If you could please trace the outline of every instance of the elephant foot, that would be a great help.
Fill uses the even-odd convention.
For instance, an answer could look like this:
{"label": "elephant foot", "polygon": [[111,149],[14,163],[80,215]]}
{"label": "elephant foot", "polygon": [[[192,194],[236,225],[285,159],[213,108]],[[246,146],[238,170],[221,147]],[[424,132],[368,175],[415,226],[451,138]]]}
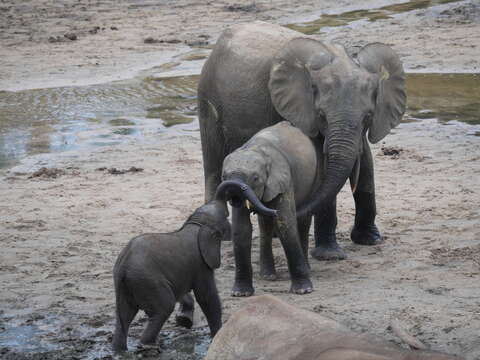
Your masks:
{"label": "elephant foot", "polygon": [[277,280],[277,274],[275,273],[271,274],[273,273],[266,274],[268,273],[262,273],[261,271],[260,276],[260,278],[267,281],[273,281]]}
{"label": "elephant foot", "polygon": [[234,297],[248,297],[253,295],[254,293],[254,289],[252,285],[251,284],[241,283],[236,281],[232,289],[231,295]]}
{"label": "elephant foot", "polygon": [[339,246],[336,240],[336,236],[334,232],[330,234],[322,234],[315,238],[316,247],[310,251],[310,255],[314,258],[319,261],[324,261],[343,260],[347,258],[347,256],[343,249]]}
{"label": "elephant foot", "polygon": [[361,227],[354,226],[351,232],[351,239],[355,244],[364,245],[377,245],[383,243],[384,240],[375,224],[364,227],[360,228]]}
{"label": "elephant foot", "polygon": [[347,258],[347,256],[343,249],[339,246],[337,245],[333,247],[329,246],[328,247],[322,246],[320,246],[315,248],[310,251],[311,256],[317,260],[322,261],[343,260]]}
{"label": "elephant foot", "polygon": [[158,350],[159,347],[158,346],[156,342],[150,342],[146,343],[140,342],[137,347],[140,350],[147,350],[154,349]]}
{"label": "elephant foot", "polygon": [[261,279],[269,281],[273,281],[277,280],[277,276],[275,268],[269,267],[265,267],[261,266],[260,273],[260,278],[263,278]]}
{"label": "elephant foot", "polygon": [[301,295],[311,293],[313,290],[313,286],[309,278],[304,278],[302,279],[292,279],[292,284],[290,290],[291,293],[297,294]]}
{"label": "elephant foot", "polygon": [[179,313],[175,318],[176,325],[182,327],[189,329],[193,326],[193,311],[191,311],[187,312]]}

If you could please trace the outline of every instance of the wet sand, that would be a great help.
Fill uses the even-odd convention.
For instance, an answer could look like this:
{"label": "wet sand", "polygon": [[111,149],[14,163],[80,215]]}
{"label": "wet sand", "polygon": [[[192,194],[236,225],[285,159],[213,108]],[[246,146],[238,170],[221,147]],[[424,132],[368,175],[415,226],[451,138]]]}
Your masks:
{"label": "wet sand", "polygon": [[[144,232],[174,231],[203,200],[203,181],[199,135],[197,131],[150,134],[149,140],[26,158],[20,165],[1,171],[0,188],[2,199],[0,206],[2,252],[0,256],[0,326],[1,356],[10,359],[110,358],[109,345],[113,328],[113,293],[111,271],[117,255],[130,238]],[[389,326],[391,319],[398,319],[410,333],[433,349],[465,355],[468,360],[480,359],[480,232],[478,228],[480,217],[480,139],[477,127],[457,122],[442,126],[427,116],[422,122],[403,123],[381,143],[374,146],[378,207],[378,224],[387,240],[382,246],[369,247],[353,245],[348,238],[354,215],[353,201],[346,186],[339,195],[338,208],[339,219],[338,238],[350,257],[341,262],[317,262],[311,258],[314,293],[298,297],[288,293],[289,282],[285,259],[279,244],[274,245],[280,280],[273,282],[258,279],[258,239],[254,240],[254,265],[256,294],[270,293],[298,306],[327,315],[358,331],[366,331],[398,343]],[[86,7],[91,21],[81,20],[69,7],[53,9],[53,2],[29,1],[17,10],[0,11],[1,16],[15,15],[0,41],[11,46],[3,47],[1,89],[14,89],[101,82],[114,76],[129,76],[142,68],[132,64],[131,59],[141,58],[146,67],[157,65],[155,56],[166,56],[162,51],[191,51],[185,45],[158,43],[145,45],[142,40],[149,36],[160,39],[181,28],[173,37],[183,40],[198,34],[198,30],[214,39],[226,24],[256,18],[289,23],[311,11],[318,11],[320,2],[271,1],[259,2],[260,12],[232,12],[223,10],[227,2],[208,5],[192,2],[144,2],[144,7],[128,2],[105,1]],[[478,21],[464,20],[457,14],[440,21],[424,8],[420,16],[405,13],[403,21],[387,19],[357,25],[351,29],[332,29],[325,36],[334,39],[347,32],[348,42],[388,40],[401,54],[408,70],[478,72]],[[194,338],[175,328],[170,319],[164,328],[162,344],[166,344],[161,356],[155,351],[138,351],[134,357],[153,358],[200,358],[205,346],[205,320],[198,310]],[[222,267],[216,273],[226,320],[242,301],[229,295],[234,273],[232,244],[224,243],[222,251]],[[37,7],[47,7],[45,20],[29,41],[19,18],[27,25],[42,16]],[[80,40],[49,44],[48,36],[61,35],[75,25]],[[322,1],[322,8],[343,13],[355,6],[353,1]],[[145,320],[140,316],[131,332],[131,348],[135,346]],[[33,175],[41,166],[57,168],[59,172]],[[117,174],[107,171],[111,168],[126,170],[133,166],[144,170]],[[91,64],[81,53],[100,57],[99,65]],[[172,337],[187,345],[175,353]],[[87,31],[97,23],[106,27],[93,35]],[[103,40],[119,35],[118,43]],[[174,14],[186,20],[181,23],[174,22]],[[119,30],[108,30],[106,26],[117,26]],[[187,15],[198,12],[196,20]],[[47,26],[58,21],[59,28]],[[365,1],[366,6],[381,3]]]}

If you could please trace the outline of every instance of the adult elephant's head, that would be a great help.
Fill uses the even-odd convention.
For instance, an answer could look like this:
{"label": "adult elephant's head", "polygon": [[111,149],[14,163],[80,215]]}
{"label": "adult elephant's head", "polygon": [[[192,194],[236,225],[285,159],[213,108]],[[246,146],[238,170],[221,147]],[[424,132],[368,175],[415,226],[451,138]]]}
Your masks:
{"label": "adult elephant's head", "polygon": [[405,111],[406,100],[404,71],[398,55],[388,46],[378,43],[366,45],[358,54],[356,59],[351,58],[341,46],[327,45],[312,39],[298,38],[289,41],[275,57],[270,71],[269,88],[273,105],[278,113],[309,136],[314,137],[320,133],[324,138],[324,153],[327,158],[323,182],[313,201],[300,212],[315,212],[321,209],[322,205],[333,201],[335,197],[351,174],[355,185],[358,178],[360,159],[363,149],[363,138],[368,133],[369,142],[375,143],[384,138],[400,121]]}

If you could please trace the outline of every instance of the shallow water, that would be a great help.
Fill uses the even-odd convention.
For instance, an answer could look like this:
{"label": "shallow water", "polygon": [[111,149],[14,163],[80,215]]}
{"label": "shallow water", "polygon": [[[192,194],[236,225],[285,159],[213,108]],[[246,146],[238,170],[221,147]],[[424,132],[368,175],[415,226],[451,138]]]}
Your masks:
{"label": "shallow water", "polygon": [[385,6],[375,9],[350,11],[338,14],[323,14],[320,18],[313,21],[285,25],[289,28],[306,34],[313,34],[324,31],[328,31],[329,27],[345,26],[360,21],[367,21],[371,22],[379,20],[392,18],[394,15],[410,11],[428,8],[429,7],[453,2],[457,2],[460,0],[414,0],[407,2]]}
{"label": "shallow water", "polygon": [[480,74],[410,74],[407,78],[408,110],[406,120],[411,119],[436,119],[442,123],[447,123],[451,121],[458,121],[473,125],[480,125]]}
{"label": "shallow water", "polygon": [[[7,355],[11,359],[59,359],[70,358],[74,354],[85,360],[104,359],[112,359],[111,340],[113,323],[106,323],[99,327],[82,326],[72,327],[68,319],[52,313],[39,316],[28,317],[26,321],[18,323],[18,319],[0,317],[0,358]],[[158,347],[152,348],[146,348],[141,346],[138,339],[144,326],[145,318],[140,318],[138,322],[133,322],[128,340],[129,351],[117,359],[126,360],[142,359],[147,360],[199,360],[204,358],[211,342],[210,333],[208,327],[199,327],[189,330],[181,328],[163,329],[159,335]]]}
{"label": "shallow water", "polygon": [[192,130],[191,125],[196,113],[196,90],[197,76],[162,78],[148,76],[144,78],[91,86],[41,89],[16,92],[0,92],[0,167],[7,167],[30,155],[117,144],[130,140],[138,140],[157,133],[168,131],[173,125],[188,124],[176,127],[173,131],[185,131]]}
{"label": "shallow water", "polygon": [[[42,89],[16,92],[0,92],[0,168],[10,167],[23,158],[40,153],[50,153],[119,144],[128,141],[155,141],[155,135],[164,132],[187,133],[198,130],[198,123],[196,119],[196,91],[198,75],[161,78],[154,74],[144,77],[131,80],[91,86]],[[408,110],[404,122],[436,118],[443,124],[453,120],[475,125],[480,125],[480,74],[409,74],[407,78]]]}

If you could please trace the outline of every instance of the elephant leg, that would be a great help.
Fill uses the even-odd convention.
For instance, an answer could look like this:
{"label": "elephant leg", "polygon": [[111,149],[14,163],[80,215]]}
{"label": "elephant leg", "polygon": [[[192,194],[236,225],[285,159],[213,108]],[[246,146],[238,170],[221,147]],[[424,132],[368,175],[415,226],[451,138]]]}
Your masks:
{"label": "elephant leg", "polygon": [[252,225],[250,219],[250,211],[244,206],[238,208],[233,206],[232,211],[232,228],[235,263],[235,280],[232,292],[232,296],[251,296],[254,292],[252,277],[251,250],[252,234]]}
{"label": "elephant leg", "polygon": [[214,278],[213,272],[212,270],[208,276],[197,283],[194,288],[195,297],[203,312],[207,320],[212,338],[216,334],[221,327],[222,323],[222,313],[221,304]]}
{"label": "elephant leg", "polygon": [[116,302],[116,324],[113,339],[112,345],[114,352],[122,352],[127,350],[127,342],[128,330],[130,325],[138,311],[138,307],[127,300],[126,295],[121,292],[117,293]]}
{"label": "elephant leg", "polygon": [[177,325],[185,328],[189,329],[193,326],[194,306],[194,301],[191,293],[186,293],[182,298],[179,303],[180,303],[179,311],[175,319]]}
{"label": "elephant leg", "polygon": [[356,190],[353,195],[355,203],[356,211],[354,227],[351,232],[351,239],[354,243],[364,245],[374,245],[384,242],[378,228],[375,224],[376,210],[374,175],[374,169],[372,155],[368,142],[364,136],[363,143],[363,151],[360,166],[360,172]]}
{"label": "elephant leg", "polygon": [[168,303],[163,301],[157,304],[152,308],[145,311],[148,317],[148,324],[141,337],[141,343],[147,345],[155,345],[159,333],[163,325],[167,320],[173,311],[175,306],[175,301],[171,301]]}
{"label": "elephant leg", "polygon": [[260,275],[263,279],[272,281],[276,280],[277,276],[275,268],[274,259],[272,249],[273,228],[274,224],[273,218],[259,215],[258,218],[260,233]]}
{"label": "elephant leg", "polygon": [[315,214],[314,227],[315,247],[310,253],[312,257],[318,260],[341,260],[347,257],[345,253],[337,242],[335,233],[337,224],[336,207],[336,200],[334,200],[332,204],[325,206],[324,214]]}
{"label": "elephant leg", "polygon": [[303,253],[308,266],[310,267],[308,260],[309,235],[310,228],[311,224],[312,216],[309,215],[301,218],[297,218],[297,224],[299,237],[301,246],[302,246]]}
{"label": "elephant leg", "polygon": [[309,270],[299,238],[298,232],[294,198],[293,194],[293,190],[290,189],[288,194],[282,196],[277,200],[278,206],[276,207],[278,210],[277,218],[275,220],[275,226],[286,255],[287,261],[292,283],[290,291],[297,294],[305,294],[313,291],[313,286],[310,280],[309,274]]}

